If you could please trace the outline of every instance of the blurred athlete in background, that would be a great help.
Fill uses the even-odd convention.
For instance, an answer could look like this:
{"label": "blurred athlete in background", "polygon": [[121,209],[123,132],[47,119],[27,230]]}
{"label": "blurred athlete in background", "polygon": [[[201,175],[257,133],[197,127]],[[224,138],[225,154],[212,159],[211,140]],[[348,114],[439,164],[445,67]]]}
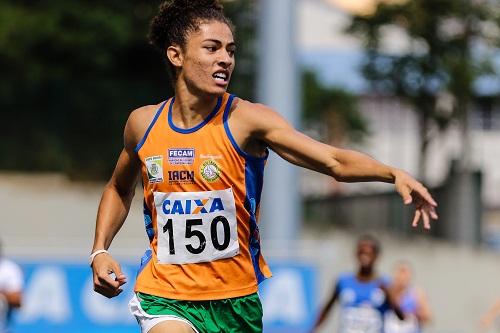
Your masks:
{"label": "blurred athlete in background", "polygon": [[406,318],[402,321],[398,319],[394,312],[390,311],[386,313],[385,324],[385,333],[417,333],[421,332],[422,327],[431,320],[432,314],[430,306],[426,295],[423,289],[413,286],[413,273],[411,265],[408,262],[400,261],[395,266],[391,284],[389,289]]}
{"label": "blurred athlete in background", "polygon": [[377,239],[370,236],[363,236],[358,241],[356,248],[356,257],[358,266],[356,272],[342,274],[336,281],[333,293],[322,309],[315,324],[312,332],[316,332],[326,318],[333,305],[338,301],[340,308],[338,330],[335,332],[342,333],[360,332],[367,333],[384,333],[384,317],[386,312],[390,310],[397,314],[399,319],[403,319],[404,315],[393,296],[389,291],[388,286],[388,278],[378,274],[375,267],[380,251],[380,245]]}
{"label": "blurred athlete in background", "polygon": [[14,309],[20,308],[22,301],[22,291],[24,283],[22,271],[18,265],[12,261],[4,257],[3,256],[1,242],[0,245],[0,333],[5,333],[10,332],[8,329],[10,319]]}

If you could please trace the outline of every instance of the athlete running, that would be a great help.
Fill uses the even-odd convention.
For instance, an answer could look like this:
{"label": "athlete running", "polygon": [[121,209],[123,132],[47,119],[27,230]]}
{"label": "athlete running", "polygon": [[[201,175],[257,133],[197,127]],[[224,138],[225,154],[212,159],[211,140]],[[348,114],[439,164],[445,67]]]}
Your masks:
{"label": "athlete running", "polygon": [[329,175],[340,181],[378,181],[394,183],[405,204],[415,203],[416,209],[413,225],[422,219],[426,228],[430,228],[430,219],[438,218],[434,208],[436,204],[425,187],[403,171],[380,163],[361,153],[336,148],[315,141],[294,129],[278,113],[264,105],[251,103],[226,92],[235,64],[236,44],[231,23],[223,14],[222,6],[215,0],[176,0],[163,3],[158,14],[151,22],[150,41],[165,56],[174,86],[175,96],[157,105],[144,106],[131,113],[124,129],[124,146],[112,176],[105,188],[98,211],[94,243],[90,260],[94,277],[94,290],[108,297],[119,295],[126,280],[117,261],[106,251],[126,218],[137,183],[141,179],[144,191],[144,216],[151,249],[144,255],[135,287],[136,295],[130,305],[144,332],[262,332],[262,311],[257,293],[258,283],[272,274],[261,255],[257,222],[264,168],[269,148],[291,163]]}
{"label": "athlete running", "polygon": [[430,306],[425,293],[423,289],[412,285],[412,276],[413,274],[411,266],[408,262],[401,261],[396,264],[391,283],[389,288],[397,303],[401,309],[405,316],[405,320],[399,320],[392,311],[387,312],[385,316],[385,333],[417,333],[421,332],[422,327],[431,320],[432,314]]}
{"label": "athlete running", "polygon": [[0,333],[6,333],[10,332],[9,325],[12,318],[13,311],[21,307],[24,281],[22,270],[17,264],[3,256],[1,242],[0,245]]}
{"label": "athlete running", "polygon": [[387,311],[392,310],[400,320],[404,319],[404,315],[392,294],[388,289],[388,278],[378,275],[375,266],[380,250],[380,245],[377,239],[370,236],[363,236],[358,240],[356,248],[356,258],[358,262],[358,267],[356,273],[344,273],[336,281],[334,290],[330,298],[321,310],[312,332],[316,332],[317,330],[325,320],[333,305],[338,301],[340,305],[339,325],[338,332],[343,333],[363,332],[364,333],[384,333],[384,316]]}

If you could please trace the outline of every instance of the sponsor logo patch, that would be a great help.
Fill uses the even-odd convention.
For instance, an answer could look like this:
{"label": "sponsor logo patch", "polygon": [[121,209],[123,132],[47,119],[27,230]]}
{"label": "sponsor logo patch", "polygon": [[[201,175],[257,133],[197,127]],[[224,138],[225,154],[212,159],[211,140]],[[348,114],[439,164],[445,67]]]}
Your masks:
{"label": "sponsor logo patch", "polygon": [[193,148],[170,148],[172,149],[168,149],[168,158],[169,164],[174,165],[191,165],[194,163],[195,153],[195,149]]}
{"label": "sponsor logo patch", "polygon": [[169,214],[173,215],[177,214],[180,215],[203,214],[207,214],[225,210],[223,202],[221,198],[216,197],[212,198],[197,199],[191,200],[192,199],[179,200],[164,200],[162,204],[162,209],[165,214]]}
{"label": "sponsor logo patch", "polygon": [[221,155],[205,154],[201,154],[200,157],[202,159],[206,159],[219,160],[223,158]]}
{"label": "sponsor logo patch", "polygon": [[213,182],[219,179],[220,177],[220,168],[217,163],[213,160],[207,160],[201,164],[200,169],[200,173],[203,178],[204,179],[208,182]]}
{"label": "sponsor logo patch", "polygon": [[149,183],[158,183],[163,182],[163,158],[164,157],[162,155],[147,157],[145,161]]}
{"label": "sponsor logo patch", "polygon": [[193,184],[195,180],[195,175],[194,171],[182,170],[174,170],[172,171],[168,171],[168,178],[169,184]]}

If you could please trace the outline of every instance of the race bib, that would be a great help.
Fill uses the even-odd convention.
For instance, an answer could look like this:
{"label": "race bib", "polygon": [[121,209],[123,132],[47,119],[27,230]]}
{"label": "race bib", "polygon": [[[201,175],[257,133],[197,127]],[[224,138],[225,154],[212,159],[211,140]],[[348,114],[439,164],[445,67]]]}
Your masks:
{"label": "race bib", "polygon": [[349,307],[342,310],[340,320],[340,328],[339,332],[344,333],[382,333],[382,318],[380,313],[375,309],[368,307]]}
{"label": "race bib", "polygon": [[210,262],[221,259],[233,257],[239,253],[236,212],[233,190],[230,188],[225,190],[197,192],[172,192],[168,193],[158,192],[153,193],[157,215],[158,235],[158,248],[157,255],[159,264],[182,264],[206,262]]}

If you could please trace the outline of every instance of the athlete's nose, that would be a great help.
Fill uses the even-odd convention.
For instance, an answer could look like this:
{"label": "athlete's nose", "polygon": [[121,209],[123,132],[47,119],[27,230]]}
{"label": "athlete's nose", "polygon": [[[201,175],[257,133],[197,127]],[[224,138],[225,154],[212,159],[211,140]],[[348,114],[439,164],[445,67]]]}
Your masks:
{"label": "athlete's nose", "polygon": [[233,58],[229,53],[228,51],[222,51],[218,63],[218,64],[224,68],[226,68],[230,67],[233,62]]}

